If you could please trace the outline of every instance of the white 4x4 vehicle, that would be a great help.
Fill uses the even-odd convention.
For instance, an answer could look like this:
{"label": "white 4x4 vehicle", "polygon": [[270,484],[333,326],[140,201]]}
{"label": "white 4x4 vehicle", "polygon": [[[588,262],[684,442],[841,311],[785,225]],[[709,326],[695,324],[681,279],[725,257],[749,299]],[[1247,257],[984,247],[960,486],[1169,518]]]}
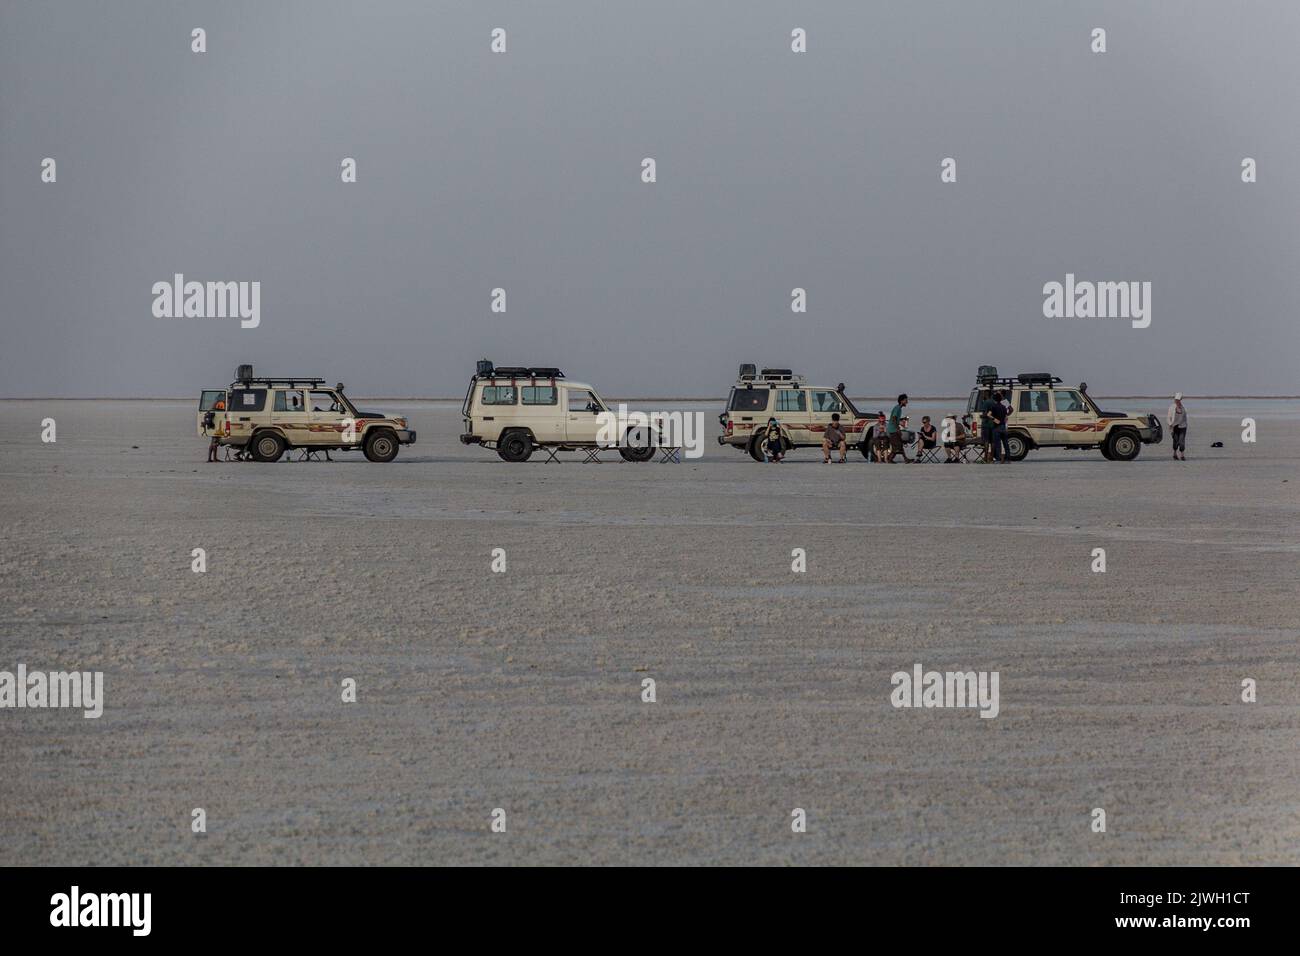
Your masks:
{"label": "white 4x4 vehicle", "polygon": [[[726,408],[718,417],[724,433],[718,437],[719,444],[746,452],[757,461],[764,461],[762,434],[770,417],[775,417],[780,425],[785,449],[808,447],[821,448],[825,432],[834,414],[838,414],[848,448],[858,448],[863,456],[871,461],[871,443],[878,435],[878,416],[860,412],[845,394],[843,383],[830,387],[809,386],[804,378],[787,369],[764,368],[760,370],[753,364],[743,364],[728,397]],[[909,444],[915,440],[913,431],[903,430],[904,441]]]}
{"label": "white 4x4 vehicle", "polygon": [[[557,367],[495,367],[490,360],[481,360],[471,381],[461,409],[465,426],[460,442],[493,448],[504,461],[521,462],[528,460],[535,449],[544,447],[559,450],[605,447],[611,442],[601,441],[602,425],[612,412],[593,386],[567,379]],[[625,460],[635,462],[649,461],[656,451],[652,444],[632,427],[618,450]]]}
{"label": "white 4x4 vehicle", "polygon": [[982,403],[997,390],[1011,402],[1011,413],[1007,420],[1007,443],[1010,460],[1020,461],[1034,448],[1099,449],[1106,459],[1116,461],[1131,461],[1137,457],[1143,444],[1158,444],[1162,440],[1163,426],[1158,416],[1151,414],[1142,416],[1120,411],[1103,411],[1088,394],[1086,382],[1076,387],[1064,385],[1061,379],[1048,373],[1023,373],[1014,378],[999,378],[995,366],[982,366],[966,408],[978,423]]}
{"label": "white 4x4 vehicle", "polygon": [[330,388],[321,378],[281,378],[253,377],[251,365],[240,365],[235,381],[223,389],[206,389],[201,392],[197,419],[198,435],[216,439],[218,444],[241,448],[255,460],[265,462],[278,461],[290,447],[312,450],[362,450],[369,461],[386,462],[394,460],[400,445],[415,443],[416,433],[408,428],[406,419],[356,409],[344,392],[342,383]]}

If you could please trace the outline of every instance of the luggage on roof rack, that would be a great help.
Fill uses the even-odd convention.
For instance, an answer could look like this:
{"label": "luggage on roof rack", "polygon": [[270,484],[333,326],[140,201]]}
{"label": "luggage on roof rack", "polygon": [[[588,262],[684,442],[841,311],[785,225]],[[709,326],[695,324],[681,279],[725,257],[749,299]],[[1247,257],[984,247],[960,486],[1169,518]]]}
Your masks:
{"label": "luggage on roof rack", "polygon": [[479,373],[478,377],[493,378],[508,378],[512,379],[529,378],[545,378],[552,379],[565,377],[563,372],[558,368],[550,367],[498,366],[485,373]]}
{"label": "luggage on roof rack", "polygon": [[1060,383],[1061,379],[1046,372],[1032,372],[1030,373],[1020,373],[1017,377],[1017,381],[1021,384],[1051,384]]}
{"label": "luggage on roof rack", "polygon": [[755,364],[749,363],[742,363],[739,367],[738,379],[744,381],[756,379],[757,373],[757,368]]}

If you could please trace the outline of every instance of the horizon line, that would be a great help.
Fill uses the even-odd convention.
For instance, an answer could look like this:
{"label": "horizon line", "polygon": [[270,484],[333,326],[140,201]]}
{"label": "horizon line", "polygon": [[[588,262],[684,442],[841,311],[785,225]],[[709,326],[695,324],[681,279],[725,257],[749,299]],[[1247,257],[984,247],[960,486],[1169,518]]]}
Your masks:
{"label": "horizon line", "polygon": [[[106,402],[129,401],[194,401],[194,396],[0,396],[0,401],[85,401]],[[606,402],[726,402],[726,396],[660,396],[630,397],[606,396]],[[464,396],[348,396],[356,401],[397,402],[458,402],[463,401]],[[1185,394],[1183,398],[1193,400],[1300,400],[1300,395],[1276,394],[1272,395],[1246,394],[1205,395]],[[1171,395],[1110,395],[1089,393],[1094,399],[1155,400],[1173,401]],[[962,401],[970,398],[968,394],[954,396],[932,395],[908,395],[911,401]],[[854,402],[895,402],[897,396],[849,396]]]}

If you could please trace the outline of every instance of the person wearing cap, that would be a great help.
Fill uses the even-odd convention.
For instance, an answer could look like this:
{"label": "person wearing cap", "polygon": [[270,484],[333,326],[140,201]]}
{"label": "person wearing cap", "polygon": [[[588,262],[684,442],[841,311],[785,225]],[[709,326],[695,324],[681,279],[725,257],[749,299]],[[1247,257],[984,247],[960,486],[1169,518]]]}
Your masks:
{"label": "person wearing cap", "polygon": [[1173,402],[1169,407],[1167,415],[1167,421],[1170,428],[1174,459],[1185,461],[1185,441],[1188,424],[1188,418],[1186,410],[1182,402],[1182,392],[1176,392],[1173,397]]}

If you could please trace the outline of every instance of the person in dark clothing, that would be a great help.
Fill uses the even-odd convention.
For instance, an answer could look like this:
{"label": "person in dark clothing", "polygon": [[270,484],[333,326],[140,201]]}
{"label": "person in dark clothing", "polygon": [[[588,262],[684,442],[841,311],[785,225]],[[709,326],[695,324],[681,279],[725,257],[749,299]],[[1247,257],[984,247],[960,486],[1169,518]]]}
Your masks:
{"label": "person in dark clothing", "polygon": [[917,433],[915,461],[922,461],[922,451],[937,448],[938,430],[932,423],[930,416],[922,416],[922,424]]}
{"label": "person in dark clothing", "polygon": [[784,448],[779,422],[772,416],[766,425],[763,438],[763,447],[770,463],[780,463],[784,457]]}
{"label": "person in dark clothing", "polygon": [[1010,413],[1009,404],[996,397],[995,406],[991,411],[995,422],[993,434],[994,450],[994,458],[1001,463],[1010,461],[1009,442],[1007,427],[1007,420]]}
{"label": "person in dark clothing", "polygon": [[1002,409],[1000,391],[995,391],[990,394],[986,394],[979,406],[981,433],[981,438],[984,448],[984,459],[986,463],[994,460],[997,452],[995,441],[995,432],[997,424],[996,414]]}
{"label": "person in dark clothing", "polygon": [[838,461],[843,464],[846,460],[846,453],[847,449],[846,436],[840,422],[840,417],[839,413],[833,413],[824,435],[823,446],[824,463],[831,463],[831,451],[838,448],[839,456]]}

